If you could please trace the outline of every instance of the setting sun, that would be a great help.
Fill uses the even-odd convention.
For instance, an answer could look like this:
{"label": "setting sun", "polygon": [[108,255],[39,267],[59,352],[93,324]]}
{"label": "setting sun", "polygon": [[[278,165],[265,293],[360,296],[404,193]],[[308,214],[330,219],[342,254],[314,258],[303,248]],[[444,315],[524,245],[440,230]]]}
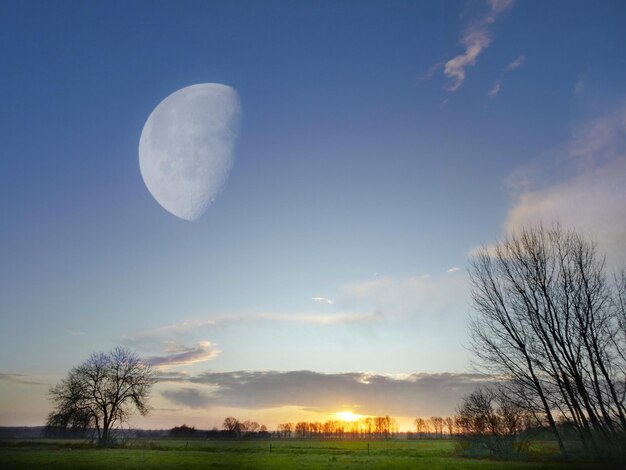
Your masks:
{"label": "setting sun", "polygon": [[340,420],[348,422],[353,422],[358,420],[364,416],[362,415],[356,414],[350,411],[339,411],[341,412],[336,412],[335,414]]}

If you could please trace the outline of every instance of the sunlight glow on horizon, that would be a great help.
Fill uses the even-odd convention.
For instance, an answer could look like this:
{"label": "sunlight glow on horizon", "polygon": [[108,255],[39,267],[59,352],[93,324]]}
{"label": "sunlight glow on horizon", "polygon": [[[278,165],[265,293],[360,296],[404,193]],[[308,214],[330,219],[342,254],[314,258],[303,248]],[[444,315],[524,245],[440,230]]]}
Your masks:
{"label": "sunlight glow on horizon", "polygon": [[335,415],[337,417],[342,421],[349,422],[354,422],[366,416],[364,415],[356,414],[350,411],[339,411],[341,412],[336,412]]}

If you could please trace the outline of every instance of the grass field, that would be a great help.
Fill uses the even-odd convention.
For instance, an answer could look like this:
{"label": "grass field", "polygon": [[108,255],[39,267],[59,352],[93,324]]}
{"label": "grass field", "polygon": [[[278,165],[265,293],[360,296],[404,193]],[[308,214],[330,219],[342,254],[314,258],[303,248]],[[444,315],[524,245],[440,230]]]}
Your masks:
{"label": "grass field", "polygon": [[537,445],[532,455],[526,460],[503,461],[463,458],[455,455],[456,443],[451,440],[343,441],[288,440],[256,441],[219,441],[159,439],[131,441],[125,448],[107,449],[90,448],[86,443],[78,441],[45,440],[29,441],[3,441],[0,446],[0,469],[22,468],[35,469],[67,469],[86,468],[109,469],[135,468],[139,469],[162,468],[186,469],[191,468],[306,469],[310,468],[421,469],[545,469],[598,468],[593,465],[579,462],[563,462],[550,458],[550,446]]}

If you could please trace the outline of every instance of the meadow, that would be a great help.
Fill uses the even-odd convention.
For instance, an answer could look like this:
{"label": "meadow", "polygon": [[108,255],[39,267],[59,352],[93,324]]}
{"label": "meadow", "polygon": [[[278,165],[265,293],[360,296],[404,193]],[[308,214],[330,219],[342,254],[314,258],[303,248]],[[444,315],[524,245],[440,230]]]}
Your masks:
{"label": "meadow", "polygon": [[202,468],[295,469],[334,468],[403,469],[544,469],[597,468],[595,464],[580,462],[565,462],[554,458],[554,447],[549,443],[537,443],[532,446],[529,455],[523,459],[502,461],[490,459],[477,459],[458,456],[459,444],[454,440],[371,440],[329,441],[288,439],[284,440],[239,440],[235,441],[192,439],[138,439],[125,442],[123,447],[104,449],[94,448],[87,442],[75,440],[40,439],[36,440],[5,440],[0,442],[0,469],[39,468],[58,469],[95,468],[99,469]]}

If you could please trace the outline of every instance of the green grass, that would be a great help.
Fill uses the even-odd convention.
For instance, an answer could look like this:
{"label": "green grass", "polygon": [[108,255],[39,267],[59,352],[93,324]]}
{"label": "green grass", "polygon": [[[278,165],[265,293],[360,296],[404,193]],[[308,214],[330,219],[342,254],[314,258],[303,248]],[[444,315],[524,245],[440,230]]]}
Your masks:
{"label": "green grass", "polygon": [[370,455],[367,450],[368,441],[317,441],[313,440],[225,441],[157,439],[130,441],[126,448],[108,449],[91,448],[84,442],[71,440],[5,441],[0,446],[0,468],[5,469],[77,469],[84,468],[107,469],[202,468],[289,469],[338,468],[382,469],[546,469],[595,468],[590,464],[557,461],[546,454],[546,446],[537,444],[537,455],[527,460],[503,461],[462,458],[455,455],[456,442],[449,440],[427,440],[369,441]]}

